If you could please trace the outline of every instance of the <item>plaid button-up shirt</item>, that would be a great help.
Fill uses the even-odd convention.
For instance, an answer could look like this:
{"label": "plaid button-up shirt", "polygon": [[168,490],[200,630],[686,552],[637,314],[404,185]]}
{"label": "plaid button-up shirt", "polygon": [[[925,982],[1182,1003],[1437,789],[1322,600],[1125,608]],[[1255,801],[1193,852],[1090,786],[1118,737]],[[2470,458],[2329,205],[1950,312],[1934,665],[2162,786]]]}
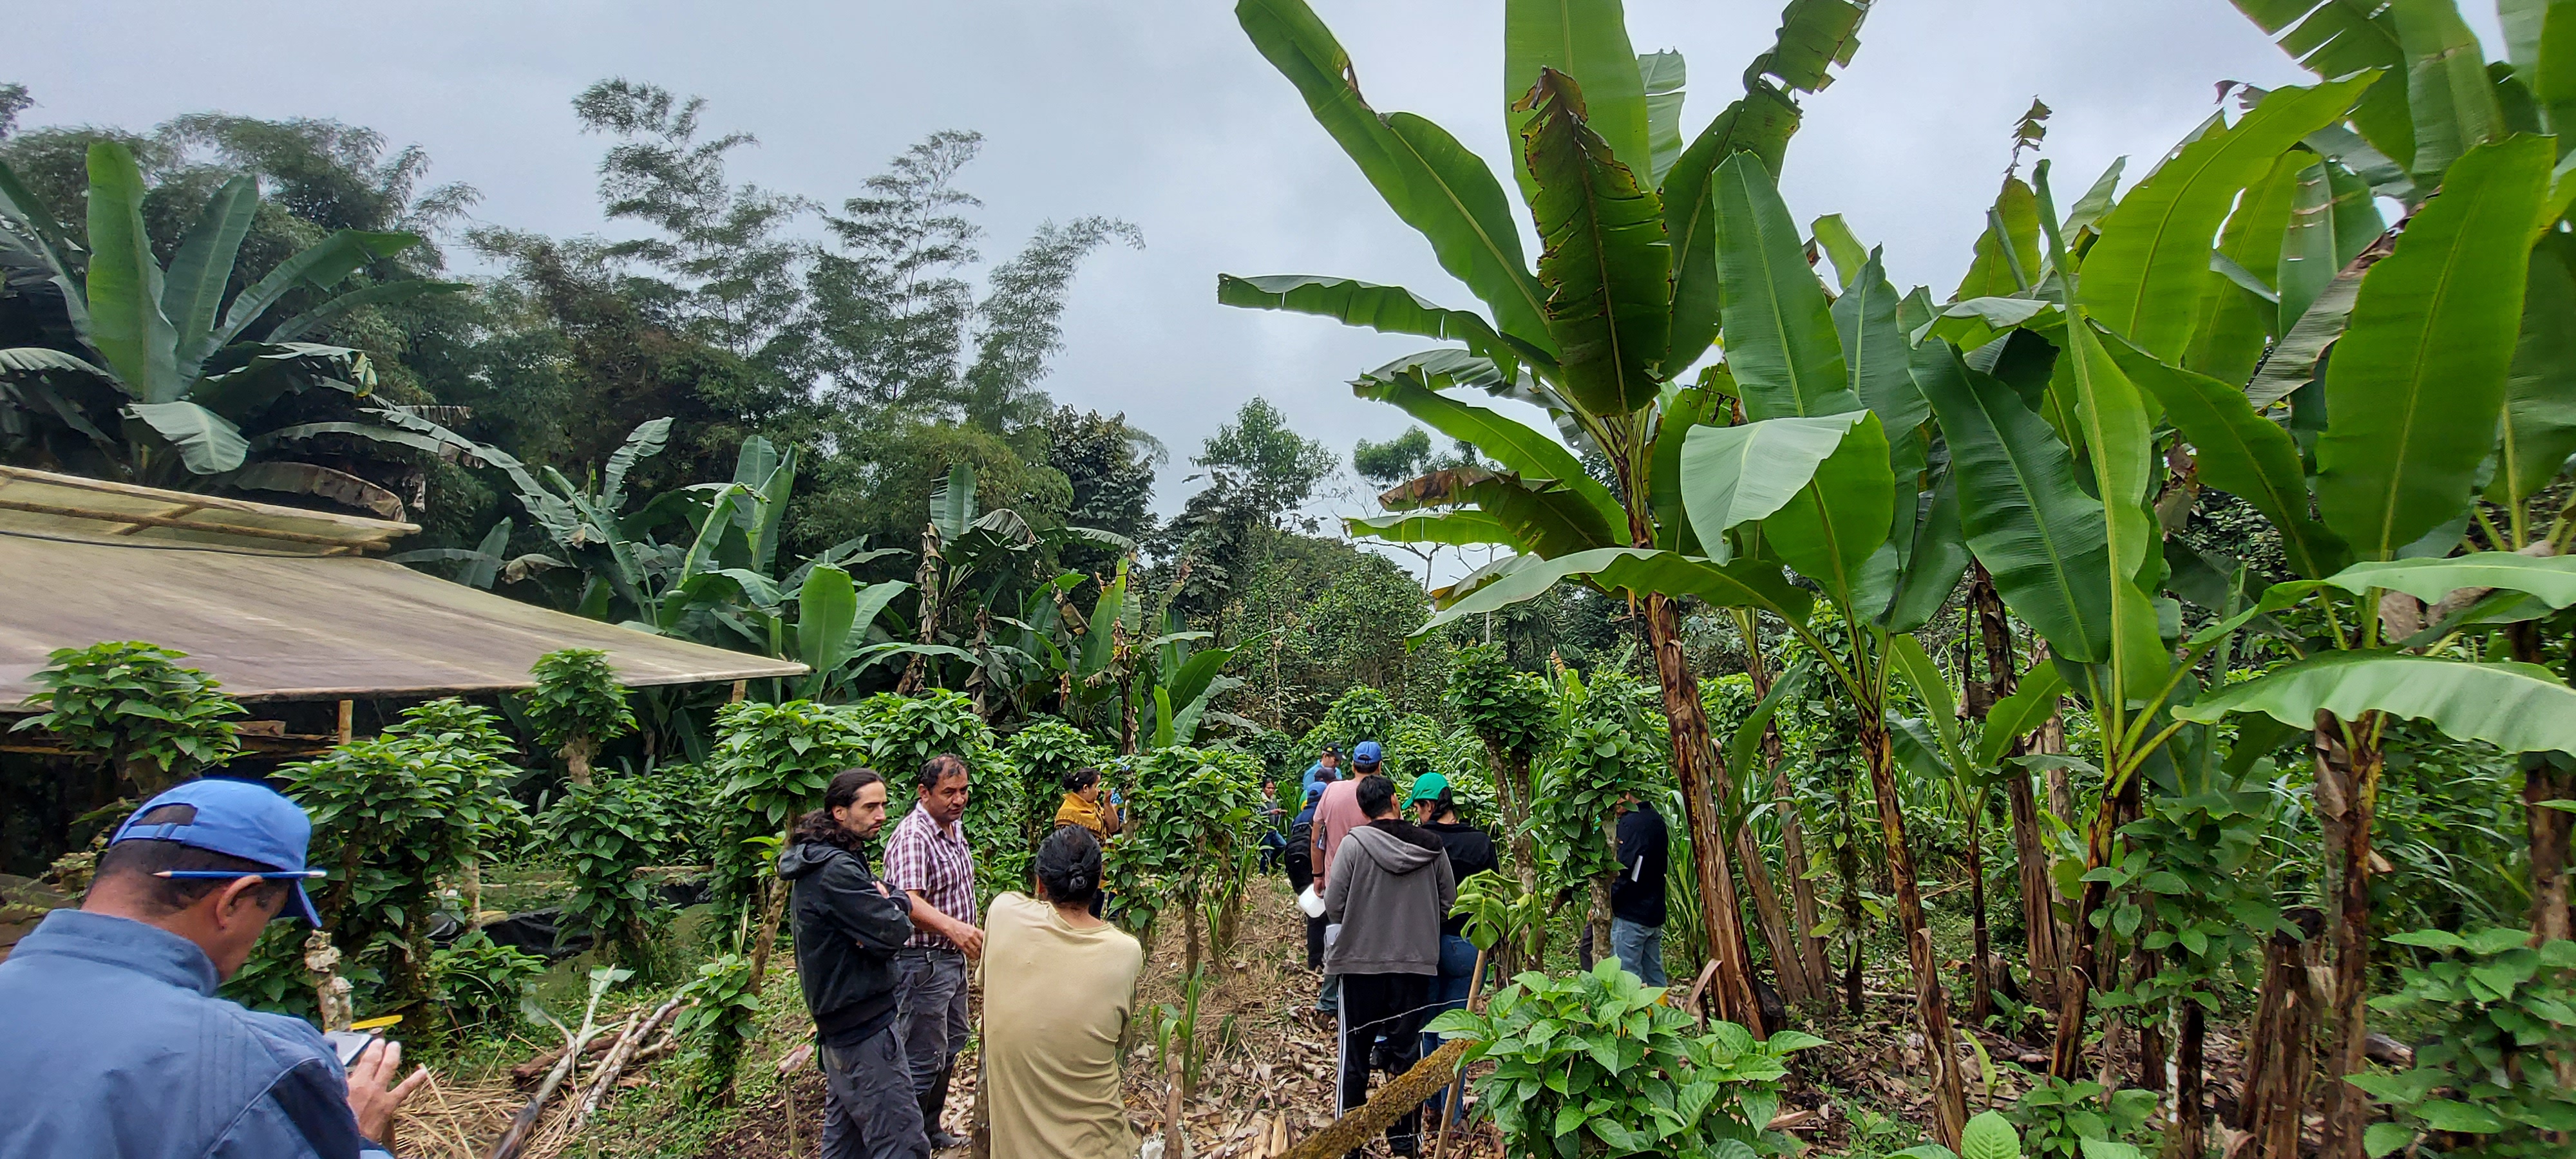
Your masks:
{"label": "plaid button-up shirt", "polygon": [[[962,822],[942,828],[934,822],[926,809],[917,804],[896,825],[886,843],[884,880],[895,889],[918,892],[934,908],[954,919],[972,924],[976,917],[972,855],[962,831]],[[943,936],[917,927],[906,947],[958,950],[959,946]]]}

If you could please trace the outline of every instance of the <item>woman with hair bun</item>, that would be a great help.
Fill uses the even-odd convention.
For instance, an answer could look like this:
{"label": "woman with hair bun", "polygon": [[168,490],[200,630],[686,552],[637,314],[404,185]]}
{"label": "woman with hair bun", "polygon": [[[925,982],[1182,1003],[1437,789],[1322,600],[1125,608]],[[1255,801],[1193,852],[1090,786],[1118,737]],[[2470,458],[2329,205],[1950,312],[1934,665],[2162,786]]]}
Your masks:
{"label": "woman with hair bun", "polygon": [[1135,992],[1144,957],[1137,940],[1089,912],[1100,890],[1102,856],[1099,840],[1085,827],[1066,824],[1040,843],[1034,861],[1034,897],[1007,891],[993,900],[985,923],[983,1078],[994,1156],[1129,1159],[1139,1146],[1124,1111],[1120,1067],[1134,1024]]}

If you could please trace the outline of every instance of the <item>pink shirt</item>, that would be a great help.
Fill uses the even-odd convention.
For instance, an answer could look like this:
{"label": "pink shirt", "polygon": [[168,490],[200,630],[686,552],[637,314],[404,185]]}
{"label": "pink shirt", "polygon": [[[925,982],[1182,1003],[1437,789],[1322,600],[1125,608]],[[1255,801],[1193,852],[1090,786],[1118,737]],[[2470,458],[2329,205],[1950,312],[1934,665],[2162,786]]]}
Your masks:
{"label": "pink shirt", "polygon": [[1319,801],[1312,826],[1319,855],[1314,859],[1316,887],[1320,893],[1329,874],[1329,869],[1343,839],[1354,828],[1367,824],[1368,820],[1356,801],[1356,779],[1344,779],[1328,783]]}

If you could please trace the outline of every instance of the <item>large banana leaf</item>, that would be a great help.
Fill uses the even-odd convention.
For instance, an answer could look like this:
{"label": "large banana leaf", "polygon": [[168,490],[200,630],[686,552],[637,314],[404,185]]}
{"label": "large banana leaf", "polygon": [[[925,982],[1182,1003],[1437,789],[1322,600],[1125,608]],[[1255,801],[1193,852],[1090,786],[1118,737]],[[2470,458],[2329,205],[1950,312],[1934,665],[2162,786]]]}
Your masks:
{"label": "large banana leaf", "polygon": [[2395,0],[2389,6],[2407,62],[2407,99],[2415,148],[2408,168],[2420,179],[2436,178],[2472,147],[2504,136],[2507,131],[2483,50],[2460,15],[2455,0]]}
{"label": "large banana leaf", "polygon": [[[2526,500],[2555,479],[2566,459],[2576,452],[2576,261],[2576,240],[2564,234],[2550,234],[2531,253],[2519,333],[2508,371],[2496,474],[2486,496],[2519,517]],[[2569,37],[2576,41],[2576,15],[2570,15]]]}
{"label": "large banana leaf", "polygon": [[1530,549],[1495,514],[1479,509],[1468,508],[1432,511],[1414,511],[1374,517],[1347,517],[1342,521],[1347,532],[1354,537],[1369,537],[1396,543],[1425,543],[1465,546],[1502,545],[1525,551]]}
{"label": "large banana leaf", "polygon": [[858,602],[857,591],[849,575],[837,566],[823,566],[810,571],[798,593],[797,657],[811,668],[802,693],[809,698],[821,695],[830,678],[850,656]]}
{"label": "large banana leaf", "polygon": [[1685,471],[1684,457],[1690,433],[1707,419],[1717,397],[1705,386],[1668,389],[1658,407],[1653,444],[1649,459],[1649,497],[1656,523],[1657,547],[1693,554],[1706,554],[1689,520],[1683,485]]}
{"label": "large banana leaf", "polygon": [[[1638,57],[1630,42],[1621,0],[1507,0],[1504,6],[1504,47],[1503,98],[1507,124],[1517,136],[1525,134],[1532,107],[1525,99],[1547,69],[1572,78],[1584,97],[1582,115],[1619,163],[1638,174],[1651,174],[1652,153],[1649,110]],[[1529,170],[1516,170],[1525,200],[1534,206],[1539,202],[1539,184]]]}
{"label": "large banana leaf", "polygon": [[1837,414],[1861,409],[1860,397],[1853,391],[1825,290],[1806,260],[1801,236],[1771,177],[1756,159],[1738,154],[1719,166],[1714,197],[1719,225],[1718,244],[1728,365],[1741,389],[1747,416],[1756,419]]}
{"label": "large banana leaf", "polygon": [[2150,504],[2152,482],[2162,474],[2162,461],[2151,434],[2153,419],[2146,398],[2110,358],[2104,344],[2108,332],[2090,321],[2066,327],[2070,348],[2064,361],[2074,390],[2074,415],[2106,519],[2111,577],[2112,662],[2122,690],[2142,690],[2160,686],[2169,668],[2170,656],[2160,639],[2160,622],[2152,597],[2164,575],[2161,528]]}
{"label": "large banana leaf", "polygon": [[[155,258],[140,214],[145,194],[143,180],[132,154],[120,143],[102,140],[88,148],[88,241],[92,252],[85,281],[89,329],[83,336],[110,369],[145,404],[166,404],[182,398],[186,384],[174,362],[176,331],[162,309],[163,273]],[[201,450],[192,454],[191,463],[219,460]]]}
{"label": "large banana leaf", "polygon": [[192,377],[204,358],[232,343],[282,297],[300,286],[331,288],[372,260],[393,256],[420,243],[419,235],[399,232],[370,232],[344,229],[295,254],[233,298],[220,326],[211,334],[199,358],[181,363],[180,372]]}
{"label": "large banana leaf", "polygon": [[2121,371],[2160,402],[2166,417],[2194,449],[2202,482],[2244,499],[2265,516],[2281,536],[2283,551],[2294,572],[2315,579],[2331,573],[2348,561],[2349,549],[2340,538],[2310,515],[2306,480],[2296,445],[2287,432],[2255,412],[2242,391],[2204,375],[2166,365],[2116,337],[2104,342]]}
{"label": "large banana leaf", "polygon": [[1984,297],[2013,297],[2034,286],[2044,266],[2037,203],[2033,188],[2017,177],[2007,177],[1987,214],[1987,229],[1977,238],[1970,268],[1951,298],[1955,301]]}
{"label": "large banana leaf", "polygon": [[249,450],[247,439],[232,422],[196,403],[181,400],[168,402],[140,402],[127,405],[126,413],[139,420],[178,449],[188,470],[201,475],[230,472],[242,466]]}
{"label": "large banana leaf", "polygon": [[1689,430],[1681,454],[1681,493],[1689,521],[1706,554],[1722,562],[1727,558],[1725,532],[1743,524],[1771,517],[1798,495],[1868,412],[1853,412],[1840,415],[1767,419],[1730,427],[1702,426]]}
{"label": "large banana leaf", "polygon": [[2338,162],[2319,159],[2300,172],[2298,190],[2280,247],[2277,282],[2279,324],[2284,331],[2295,326],[2338,274],[2386,228],[2367,182]]}
{"label": "large banana leaf", "polygon": [[1966,366],[1948,343],[1928,341],[1917,349],[1913,376],[1931,404],[1949,446],[1958,480],[1962,527],[1975,557],[1986,565],[2008,607],[2046,639],[2056,656],[2086,664],[2110,658],[2110,558],[2102,505],[2079,486],[2072,455],[2050,427],[2005,384]]}
{"label": "large banana leaf", "polygon": [[1667,50],[1639,55],[1637,59],[1647,110],[1648,141],[1651,154],[1651,183],[1658,188],[1685,146],[1680,121],[1687,81],[1686,62],[1678,51]]}
{"label": "large banana leaf", "polygon": [[1611,522],[1583,496],[1554,480],[1525,480],[1513,473],[1498,474],[1475,466],[1433,471],[1381,494],[1381,504],[1397,512],[1417,507],[1471,505],[1493,516],[1525,551],[1549,557],[1626,543],[1626,521]]}
{"label": "large banana leaf", "polygon": [[665,416],[645,421],[632,430],[619,449],[611,455],[604,470],[599,503],[605,510],[616,511],[623,507],[625,481],[635,464],[643,459],[658,455],[667,445],[673,419]]}
{"label": "large banana leaf", "polygon": [[356,309],[404,301],[433,294],[464,292],[473,288],[471,283],[420,279],[405,279],[371,285],[347,292],[286,321],[269,331],[263,341],[274,343],[292,341]]}
{"label": "large banana leaf", "polygon": [[1816,467],[1810,480],[1763,525],[1765,541],[1789,565],[1866,620],[1875,618],[1893,593],[1897,553],[1889,540],[1894,489],[1885,434],[1875,414],[1861,412],[1861,418],[1842,438],[1837,448]]}
{"label": "large banana leaf", "polygon": [[2245,382],[2279,328],[2278,283],[2284,235],[2300,190],[2300,175],[2315,159],[2313,154],[2295,145],[2277,159],[2269,172],[2244,191],[2234,212],[2228,216],[2212,265],[2223,276],[2209,280],[2196,330],[2182,366],[2228,382]]}
{"label": "large banana leaf", "polygon": [[1437,125],[1406,113],[1383,118],[1362,99],[1348,55],[1304,0],[1237,0],[1236,17],[1260,52],[1296,87],[1317,120],[1353,160],[1397,216],[1428,238],[1442,267],[1488,304],[1498,329],[1548,351],[1555,349],[1545,322],[1545,292],[1527,269],[1513,213],[1492,172]]}
{"label": "large banana leaf", "polygon": [[1897,523],[1910,525],[1911,549],[1905,552],[1895,594],[1881,618],[1881,625],[1895,634],[1916,631],[1937,616],[1955,590],[1971,558],[1963,532],[1957,473],[1953,468],[1941,471],[1918,521],[1902,496],[1906,484],[1899,480]]}
{"label": "large banana leaf", "polygon": [[[2351,119],[2376,152],[2401,163],[2415,154],[2414,132],[2408,99],[2404,52],[2392,6],[2384,0],[2234,0],[2235,4],[2297,61],[2321,78],[2339,78],[2375,68],[2383,73],[2366,92]],[[2323,149],[2332,157],[2347,155]]]}
{"label": "large banana leaf", "polygon": [[1867,13],[1867,5],[1849,0],[1788,0],[1772,49],[1756,58],[1748,68],[1748,75],[1766,75],[1778,79],[1783,86],[1798,92],[1818,92],[1832,83],[1831,68],[1848,65],[1860,44],[1856,35]]}
{"label": "large banana leaf", "polygon": [[162,311],[177,335],[176,361],[191,365],[200,363],[209,352],[217,312],[229,283],[240,244],[256,215],[259,201],[256,178],[246,174],[231,179],[216,191],[181,244],[170,265],[161,298]]}
{"label": "large banana leaf", "polygon": [[1541,280],[1552,290],[1546,314],[1558,347],[1563,386],[1579,406],[1598,414],[1626,414],[1646,407],[1661,386],[1657,372],[1669,345],[1670,267],[1658,198],[1641,184],[1585,119],[1585,97],[1565,75],[1544,71],[1529,98],[1536,114],[1521,132],[1527,166],[1537,185],[1530,205],[1545,249],[1539,263]]}
{"label": "large banana leaf", "polygon": [[2293,727],[2310,727],[2320,710],[2350,721],[2372,711],[2428,722],[2452,739],[2490,743],[2509,753],[2551,751],[2576,753],[2576,692],[2547,668],[2515,662],[2473,663],[2403,653],[2330,651],[2270,669],[2252,680],[2230,685],[2172,713],[2178,719],[2208,725],[2233,712],[2260,712]]}
{"label": "large banana leaf", "polygon": [[2439,197],[2418,213],[2391,255],[2375,264],[2364,277],[2347,332],[2338,343],[2323,381],[2330,424],[2316,446],[2318,508],[2325,521],[2364,559],[2387,559],[2449,518],[2466,504],[2479,463],[2492,450],[2525,289],[2530,226],[2549,174],[2553,151],[2547,139],[2519,137],[2473,149],[2452,166]]}
{"label": "large banana leaf", "polygon": [[1384,333],[1408,334],[1459,342],[1478,355],[1508,367],[1521,357],[1481,316],[1471,312],[1443,308],[1400,287],[1375,285],[1348,279],[1302,275],[1276,275],[1245,278],[1221,273],[1218,278],[1218,301],[1223,305],[1313,314]]}
{"label": "large banana leaf", "polygon": [[1721,319],[1722,291],[1716,245],[1718,226],[1710,185],[1719,165],[1739,153],[1751,153],[1771,175],[1780,173],[1788,141],[1800,122],[1799,111],[1786,95],[1768,84],[1756,82],[1742,99],[1732,103],[1701,132],[1660,183],[1666,233],[1673,250],[1671,348],[1664,361],[1668,373],[1677,373],[1698,359],[1712,343]]}
{"label": "large banana leaf", "polygon": [[952,465],[946,478],[935,486],[929,500],[929,524],[938,531],[941,541],[953,541],[964,535],[977,518],[976,500],[977,478],[972,466],[963,462]]}
{"label": "large banana leaf", "polygon": [[2556,609],[2576,604],[2576,556],[2533,557],[2511,552],[2489,551],[2450,557],[2370,561],[2355,564],[2324,579],[2324,583],[2358,595],[2378,588],[2402,592],[2429,603],[2438,602],[2459,589],[2495,589],[2522,593],[2539,599]]}
{"label": "large banana leaf", "polygon": [[1744,607],[1765,611],[1792,622],[1805,622],[1813,597],[1786,581],[1776,566],[1752,560],[1722,566],[1705,559],[1643,548],[1605,548],[1527,563],[1507,570],[1432,616],[1414,635],[1418,637],[1459,619],[1488,612],[1540,596],[1565,579],[1582,579],[1605,591],[1637,595],[1691,596],[1717,607]]}
{"label": "large banana leaf", "polygon": [[1592,505],[1606,522],[1625,522],[1625,510],[1609,490],[1590,476],[1565,445],[1533,428],[1490,409],[1473,406],[1427,388],[1414,374],[1373,375],[1355,382],[1354,391],[1358,396],[1395,405],[1440,433],[1475,446],[1483,456],[1528,480],[1555,480]]}
{"label": "large banana leaf", "polygon": [[1165,685],[1176,704],[1187,706],[1199,700],[1207,691],[1235,650],[1231,648],[1210,648],[1193,653],[1172,672]]}
{"label": "large banana leaf", "polygon": [[2188,345],[2201,301],[2212,278],[2210,244],[2241,192],[2268,172],[2278,156],[2306,135],[2341,118],[2374,77],[2368,73],[2307,88],[2277,88],[2233,127],[2202,135],[2126,194],[2101,222],[2101,236],[2084,257],[2079,300],[2093,317],[2161,360],[2178,360]]}
{"label": "large banana leaf", "polygon": [[1990,767],[1998,766],[2014,740],[2038,728],[2057,711],[2059,699],[2068,688],[2063,676],[2054,664],[2042,664],[2023,674],[2015,691],[1990,708],[1976,748],[1975,757],[1980,765]]}
{"label": "large banana leaf", "polygon": [[1910,348],[1896,314],[1901,298],[1884,273],[1883,249],[1871,249],[1845,293],[1833,302],[1831,313],[1855,394],[1880,420],[1892,442],[1907,437],[1929,417],[1929,407],[1911,380]]}

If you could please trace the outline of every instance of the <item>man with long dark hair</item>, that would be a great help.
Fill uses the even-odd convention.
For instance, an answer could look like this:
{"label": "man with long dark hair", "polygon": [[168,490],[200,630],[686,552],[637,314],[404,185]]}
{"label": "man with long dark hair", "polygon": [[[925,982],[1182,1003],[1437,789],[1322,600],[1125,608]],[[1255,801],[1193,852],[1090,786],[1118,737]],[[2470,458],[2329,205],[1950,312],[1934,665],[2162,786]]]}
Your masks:
{"label": "man with long dark hair", "polygon": [[896,956],[913,932],[910,897],[879,882],[866,865],[863,846],[886,822],[886,791],[882,776],[866,768],[850,768],[837,774],[827,787],[824,807],[801,816],[778,862],[779,875],[790,882],[799,980],[816,1025],[826,1085],[821,1154],[827,1159],[922,1159],[929,1149],[901,1038],[894,1029],[899,997]]}

